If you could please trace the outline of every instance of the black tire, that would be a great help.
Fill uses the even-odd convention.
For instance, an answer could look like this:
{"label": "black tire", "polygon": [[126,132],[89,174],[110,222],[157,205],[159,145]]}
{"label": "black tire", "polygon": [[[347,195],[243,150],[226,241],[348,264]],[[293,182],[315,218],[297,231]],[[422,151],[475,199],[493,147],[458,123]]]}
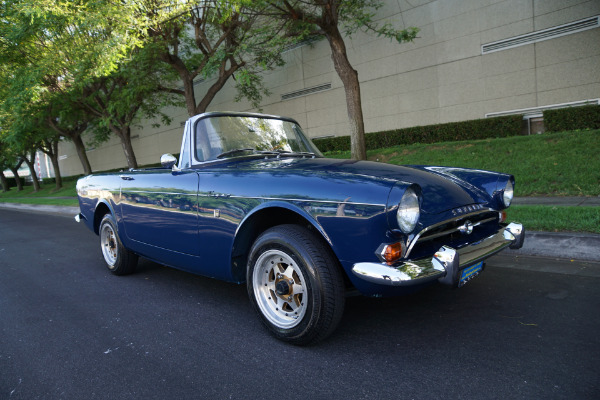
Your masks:
{"label": "black tire", "polygon": [[247,273],[247,287],[250,299],[261,320],[276,338],[298,345],[312,344],[324,339],[332,333],[340,322],[343,312],[345,300],[344,282],[337,261],[328,247],[306,228],[295,225],[280,225],[267,230],[256,239],[250,251]]}
{"label": "black tire", "polygon": [[133,273],[137,266],[138,256],[124,247],[119,237],[115,220],[112,214],[105,214],[100,223],[99,231],[101,251],[109,270],[116,275],[125,275]]}

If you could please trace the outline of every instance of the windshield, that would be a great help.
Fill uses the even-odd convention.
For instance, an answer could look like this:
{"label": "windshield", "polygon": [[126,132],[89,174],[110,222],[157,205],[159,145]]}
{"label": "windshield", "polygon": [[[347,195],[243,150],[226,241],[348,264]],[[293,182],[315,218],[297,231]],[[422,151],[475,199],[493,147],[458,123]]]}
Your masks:
{"label": "windshield", "polygon": [[322,156],[316,147],[303,133],[298,125],[292,122],[278,119],[238,116],[216,116],[202,119],[196,124],[195,133],[195,156],[198,161],[208,161],[223,158],[233,157],[255,153],[307,153]]}

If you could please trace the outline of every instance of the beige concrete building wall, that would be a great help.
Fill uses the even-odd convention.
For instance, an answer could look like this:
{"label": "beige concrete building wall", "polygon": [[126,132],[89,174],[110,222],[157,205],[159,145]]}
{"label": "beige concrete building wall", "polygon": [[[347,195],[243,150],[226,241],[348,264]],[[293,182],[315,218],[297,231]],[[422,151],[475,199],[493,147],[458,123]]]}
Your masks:
{"label": "beige concrete building wall", "polygon": [[[600,0],[384,0],[384,6],[378,12],[378,19],[398,27],[420,27],[419,37],[412,43],[401,44],[359,32],[346,40],[350,60],[358,71],[361,85],[366,132],[480,118],[492,113],[600,98],[600,28],[596,27],[587,30],[482,55],[482,45],[600,15]],[[285,66],[264,74],[266,84],[272,94],[263,100],[263,112],[296,118],[311,137],[346,135],[348,128],[344,89],[333,67],[327,40],[321,41],[284,52]],[[179,152],[182,124],[188,117],[185,109],[172,109],[167,112],[174,117],[172,126],[153,128],[151,120],[142,122],[143,127],[133,129],[133,145],[140,165],[157,162],[164,152]],[[100,170],[126,166],[119,140],[114,138],[88,153],[93,169]],[[210,106],[210,110],[256,111],[246,102],[236,103],[233,83],[229,83]],[[82,172],[74,149],[70,143],[64,142],[61,147],[61,168],[65,176]],[[282,94],[329,84],[331,89],[283,101]],[[211,82],[200,83],[196,88],[199,96]]]}

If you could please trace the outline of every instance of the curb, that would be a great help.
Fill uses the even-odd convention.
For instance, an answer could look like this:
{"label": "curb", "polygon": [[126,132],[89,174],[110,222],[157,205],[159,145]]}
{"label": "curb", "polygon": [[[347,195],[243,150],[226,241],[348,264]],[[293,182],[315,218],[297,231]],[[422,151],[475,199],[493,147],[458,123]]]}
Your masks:
{"label": "curb", "polygon": [[58,215],[69,216],[75,217],[80,211],[79,207],[60,206],[44,205],[31,204],[9,203],[0,202],[0,209],[10,209],[20,211],[25,211],[41,213],[46,213]]}
{"label": "curb", "polygon": [[[588,261],[600,261],[600,234],[581,233],[569,232],[545,232],[527,231],[523,248],[516,250],[511,250],[506,254],[548,257],[552,258],[573,259]],[[22,204],[12,203],[0,203],[0,209],[9,209],[21,211],[44,213],[73,217],[80,212],[79,207]]]}
{"label": "curb", "polygon": [[537,256],[553,258],[572,259],[587,261],[600,261],[600,234],[569,232],[550,232],[526,231],[524,244],[522,248],[518,250],[511,250],[505,254]]}

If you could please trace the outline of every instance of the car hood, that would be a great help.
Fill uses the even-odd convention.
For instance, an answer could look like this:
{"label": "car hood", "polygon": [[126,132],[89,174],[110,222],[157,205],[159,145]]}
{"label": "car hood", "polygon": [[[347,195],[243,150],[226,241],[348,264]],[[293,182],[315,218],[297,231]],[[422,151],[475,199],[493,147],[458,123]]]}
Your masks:
{"label": "car hood", "polygon": [[[379,186],[384,185],[390,188],[398,181],[406,183],[419,185],[423,193],[422,211],[428,213],[438,213],[466,205],[490,203],[491,198],[486,192],[466,182],[455,176],[451,179],[443,174],[420,167],[400,166],[375,162],[321,158],[304,158],[284,157],[279,159],[270,158],[236,163],[240,170],[251,169],[274,173],[279,170],[284,171],[287,177],[325,177],[339,181],[346,181],[353,186],[359,181],[365,184],[363,191],[370,190],[375,182]],[[347,189],[354,192],[357,188]],[[489,177],[495,181],[498,177]],[[379,198],[378,203],[383,202]]]}

